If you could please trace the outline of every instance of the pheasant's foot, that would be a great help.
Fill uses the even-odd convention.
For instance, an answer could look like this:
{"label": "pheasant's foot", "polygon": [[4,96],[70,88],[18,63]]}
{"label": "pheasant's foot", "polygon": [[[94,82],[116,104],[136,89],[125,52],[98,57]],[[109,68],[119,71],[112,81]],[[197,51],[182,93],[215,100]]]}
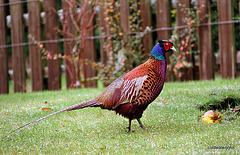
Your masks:
{"label": "pheasant's foot", "polygon": [[140,125],[141,128],[145,130],[146,129],[140,120],[140,118],[137,119],[137,120]]}
{"label": "pheasant's foot", "polygon": [[131,128],[127,127],[126,126],[127,132],[128,133],[132,132],[131,131]]}
{"label": "pheasant's foot", "polygon": [[128,129],[127,133],[131,132],[131,121],[133,120],[129,119],[129,126],[126,128]]}

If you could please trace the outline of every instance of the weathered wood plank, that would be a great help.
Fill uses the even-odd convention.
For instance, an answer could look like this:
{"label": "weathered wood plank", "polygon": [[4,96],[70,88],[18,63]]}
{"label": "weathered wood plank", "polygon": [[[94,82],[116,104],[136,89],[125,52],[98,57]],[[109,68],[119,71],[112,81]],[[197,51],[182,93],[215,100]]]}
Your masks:
{"label": "weathered wood plank", "polygon": [[[157,28],[164,28],[172,26],[170,24],[170,12],[169,7],[170,3],[169,0],[158,0],[157,3],[157,9],[156,14],[157,20],[156,18],[157,22]],[[160,30],[162,31],[158,31],[157,34],[158,40],[168,40],[170,37],[170,31],[168,30]]]}
{"label": "weathered wood plank", "polygon": [[[14,90],[14,92],[25,92],[26,90],[25,64],[25,60],[24,47],[22,46],[14,46],[16,47],[12,47],[12,52],[13,70]],[[11,38],[12,44],[15,44],[24,42],[24,35],[23,16],[23,12],[22,5],[20,2],[19,4],[15,4],[10,6],[11,22]],[[13,2],[19,2],[22,0],[10,0],[11,4]]]}
{"label": "weathered wood plank", "polygon": [[[148,0],[140,0],[141,3],[140,8],[141,12],[142,26],[142,27],[144,31],[147,27],[151,27],[151,22],[150,5],[150,1]],[[149,54],[151,52],[153,44],[152,41],[152,35],[151,33],[147,33],[143,38],[143,46],[145,54]]]}
{"label": "weathered wood plank", "polygon": [[[65,0],[63,0],[63,10],[64,14],[63,29],[63,37],[65,38],[69,38],[73,37],[75,32],[73,23],[70,16],[70,10],[69,12],[70,7],[68,3],[67,4]],[[76,77],[76,73],[75,68],[73,64],[69,59],[65,59],[66,71],[66,79],[67,87],[68,89],[74,87],[76,83],[77,78]],[[66,56],[67,57],[72,54],[72,50],[74,46],[74,41],[65,41],[64,44],[64,52]]]}
{"label": "weathered wood plank", "polygon": [[120,3],[120,13],[121,11],[120,16],[120,22],[123,29],[125,33],[128,33],[130,29],[129,26],[129,0],[121,0]]}
{"label": "weathered wood plank", "polygon": [[[31,69],[31,77],[32,91],[39,91],[43,90],[43,80],[42,69],[41,56],[41,52],[39,48],[38,48],[36,44],[29,46],[30,59]],[[39,1],[35,1],[33,2],[29,2],[27,3],[28,11],[28,27],[29,35],[35,39],[33,40],[40,41],[41,39],[41,35],[40,16],[40,3]]]}
{"label": "weathered wood plank", "polygon": [[[187,25],[186,20],[184,20],[188,17],[186,9],[190,7],[190,0],[178,0],[177,3],[177,25],[180,26]],[[190,32],[184,32],[187,30],[184,28],[182,29],[178,29],[179,43],[180,46],[184,47],[180,52],[185,52],[186,54],[188,50],[189,52],[190,50],[188,45],[186,48],[184,45],[187,41],[186,37],[191,34],[188,33]],[[184,68],[180,70],[184,73],[180,79],[182,81],[186,81],[193,80],[193,68]],[[191,54],[187,54],[186,57],[186,58],[188,62],[192,62],[192,56]]]}
{"label": "weathered wood plank", "polygon": [[[44,1],[44,4],[46,16],[45,15],[46,21],[46,40],[54,40],[58,38],[57,30],[58,28],[58,19],[56,11],[56,7],[57,1],[55,0],[46,0],[48,1]],[[58,58],[54,59],[50,59],[47,61],[48,69],[48,90],[57,90],[61,88],[60,68],[60,63]],[[57,43],[47,43],[46,46],[46,48],[50,53],[52,57],[56,56],[59,52]]]}
{"label": "weathered wood plank", "polygon": [[[236,71],[235,66],[235,56],[234,39],[233,24],[219,24],[219,38],[220,58],[220,63],[221,77],[225,79],[226,78],[235,78]],[[218,9],[218,20],[219,22],[223,21],[227,21],[232,20],[233,17],[232,12],[232,1],[228,0],[219,0],[217,1]]]}
{"label": "weathered wood plank", "polygon": [[[200,80],[210,80],[214,79],[214,65],[213,58],[212,45],[212,41],[211,26],[209,25],[199,26],[199,41],[200,59]],[[210,1],[203,0],[199,0],[198,5],[198,18],[200,22],[200,24],[210,23],[211,22],[210,13],[211,15],[210,8]]]}
{"label": "weathered wood plank", "polygon": [[[157,23],[157,28],[163,28],[170,27],[170,12],[169,7],[170,3],[169,0],[158,0],[157,3],[156,17]],[[158,31],[157,34],[158,40],[168,40],[170,37],[170,31],[168,30],[160,30],[162,31]],[[165,80],[167,81],[171,81],[171,71],[167,69],[166,76]],[[166,53],[166,58],[167,64],[170,64],[169,56],[170,52]]]}
{"label": "weathered wood plank", "polygon": [[[8,60],[7,49],[5,48],[0,48],[0,94],[5,94],[9,93],[8,76]],[[6,24],[6,7],[4,6],[0,6],[0,22],[1,20],[0,29],[0,45],[5,45],[7,43],[6,38],[7,33]],[[2,0],[1,2],[0,0],[0,4],[4,4],[6,1],[7,0]]]}
{"label": "weathered wood plank", "polygon": [[99,20],[100,32],[100,37],[101,35],[100,42],[100,48],[101,52],[100,50],[101,54],[100,52],[101,58],[101,62],[104,64],[106,64],[108,58],[107,57],[107,52],[104,48],[104,43],[106,42],[107,38],[103,36],[105,36],[110,33],[108,33],[107,22],[105,21],[106,15],[103,13],[106,11],[106,7],[104,2],[103,4],[100,8],[99,12],[98,13]]}
{"label": "weathered wood plank", "polygon": [[[90,62],[90,63],[87,63],[85,67],[86,71],[86,76],[85,78],[89,79],[95,77],[96,74],[94,69],[91,64],[91,62],[94,62],[95,60],[95,46],[94,39],[86,39],[86,42],[84,50],[85,59]],[[88,2],[86,5],[86,18],[84,22],[84,24],[85,26],[89,24],[90,19],[92,15],[91,6]],[[86,30],[86,37],[93,36],[94,36],[94,29],[92,28],[93,26],[93,21],[90,26],[91,27]],[[84,87],[97,87],[97,82],[95,81],[88,81],[86,86]]]}

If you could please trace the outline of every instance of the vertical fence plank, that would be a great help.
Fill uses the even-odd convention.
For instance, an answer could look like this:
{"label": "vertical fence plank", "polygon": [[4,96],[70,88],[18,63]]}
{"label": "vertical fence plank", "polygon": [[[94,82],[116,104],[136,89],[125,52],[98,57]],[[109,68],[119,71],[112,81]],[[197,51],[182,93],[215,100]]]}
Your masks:
{"label": "vertical fence plank", "polygon": [[[220,63],[221,77],[224,78],[235,78],[235,54],[234,43],[233,24],[228,23],[230,24],[219,24],[219,38],[220,58]],[[218,20],[219,22],[232,20],[233,15],[232,14],[232,9],[233,9],[231,0],[219,0],[217,1],[218,13]]]}
{"label": "vertical fence plank", "polygon": [[[12,47],[12,52],[13,70],[14,90],[14,92],[24,92],[26,91],[25,68],[24,48],[23,46],[14,46],[16,47]],[[24,33],[23,24],[23,14],[22,5],[20,2],[19,4],[15,4],[10,6],[11,22],[11,34],[12,44],[15,44],[24,42],[24,38],[23,31]],[[22,1],[20,0],[10,0],[11,3],[18,2]]]}
{"label": "vertical fence plank", "polygon": [[[157,9],[156,13],[157,19],[157,28],[164,28],[172,26],[170,24],[170,19],[169,0],[158,0],[157,3]],[[157,34],[158,40],[168,40],[170,37],[170,31],[168,30],[160,30],[162,31],[158,31]]]}
{"label": "vertical fence plank", "polygon": [[[43,90],[43,78],[42,71],[41,56],[41,52],[39,48],[38,48],[36,44],[29,46],[30,61],[31,67],[31,77],[32,91],[39,91]],[[35,39],[33,40],[40,41],[41,39],[41,33],[40,28],[41,30],[40,23],[40,3],[39,1],[35,1],[33,2],[28,2],[27,6],[28,8],[28,25],[29,35],[30,35]]]}
{"label": "vertical fence plank", "polygon": [[[87,79],[95,77],[95,73],[96,75],[94,68],[92,67],[91,62],[95,61],[95,46],[94,39],[86,39],[85,50],[84,48],[85,59],[89,61],[90,63],[88,64],[86,64],[86,77]],[[89,24],[88,23],[91,17],[92,13],[92,11],[89,11],[92,9],[90,4],[87,1],[86,8],[86,19],[85,24]],[[88,81],[86,86],[84,87],[97,87],[97,82],[95,81]],[[94,36],[94,29],[90,28],[90,29],[87,30],[87,37]],[[91,23],[91,27],[93,26],[93,23]]]}
{"label": "vertical fence plank", "polygon": [[129,31],[129,0],[121,0],[120,3],[120,13],[121,11],[120,18],[120,22],[123,29],[125,33],[128,33]]}
{"label": "vertical fence plank", "polygon": [[[9,93],[8,78],[8,60],[7,49],[5,48],[0,48],[0,94],[5,94]],[[0,45],[5,45],[6,43],[6,37],[7,33],[6,30],[6,7],[4,6],[0,6],[0,22],[1,20],[0,29]],[[0,0],[0,5],[5,3],[6,1],[7,0],[2,0],[1,2]]]}
{"label": "vertical fence plank", "polygon": [[[146,29],[146,27],[151,27],[151,22],[150,5],[150,1],[148,0],[140,0],[141,3],[140,8],[141,12],[142,26],[143,29]],[[149,54],[151,51],[153,42],[152,44],[152,35],[151,33],[147,33],[143,38],[143,45],[145,52],[145,54]]]}
{"label": "vertical fence plank", "polygon": [[[199,26],[199,41],[200,59],[200,79],[203,80],[210,80],[214,79],[214,67],[213,58],[212,45],[212,41],[211,26],[209,25]],[[210,9],[210,1],[203,0],[199,0],[198,5],[198,18],[200,22],[200,24],[209,23],[211,22]]]}
{"label": "vertical fence plank", "polygon": [[[187,17],[187,13],[186,8],[189,8],[190,6],[190,0],[178,0],[177,3],[177,25],[180,26],[187,25],[187,24],[185,20]],[[190,50],[189,47],[185,47],[184,44],[186,43],[186,39],[187,35],[191,35],[187,33],[189,32],[185,32],[186,29],[182,28],[184,29],[178,29],[179,43],[180,46],[184,47],[182,51],[179,52],[185,52]],[[180,70],[184,73],[183,75],[180,79],[180,80],[185,81],[193,80],[193,69],[191,68],[184,68]],[[193,55],[189,54],[185,56],[188,62],[192,62],[192,56]]]}
{"label": "vertical fence plank", "polygon": [[[98,15],[99,19],[100,35],[101,36],[100,41],[100,53],[101,63],[105,65],[107,64],[108,58],[108,53],[105,47],[103,46],[107,46],[105,44],[107,40],[107,35],[109,35],[109,28],[107,27],[107,23],[108,24],[106,20],[105,20],[107,16],[105,13],[107,5],[105,4],[108,2],[103,2],[103,3],[99,10]],[[107,87],[109,83],[106,83],[104,80],[102,85]]]}
{"label": "vertical fence plank", "polygon": [[[55,0],[47,0],[43,2],[46,4],[44,4],[46,16],[45,15],[46,21],[46,41],[50,40],[54,40],[58,38],[57,30],[58,28],[58,20],[57,16],[56,7],[57,1]],[[60,63],[58,59],[50,59],[47,61],[48,69],[48,90],[57,90],[61,88],[60,69]],[[50,52],[53,57],[57,55],[58,55],[58,44],[54,42],[55,43],[47,43],[46,45],[46,49]]]}
{"label": "vertical fence plank", "polygon": [[105,21],[106,15],[104,13],[106,10],[105,6],[106,8],[104,1],[102,6],[101,6],[98,14],[99,18],[100,34],[101,38],[100,39],[100,48],[101,52],[100,50],[101,62],[104,64],[106,64],[107,60],[107,53],[105,49],[104,48],[104,43],[105,43],[107,38],[105,37],[104,36],[108,34],[107,22]]}
{"label": "vertical fence plank", "polygon": [[[68,38],[72,37],[73,34],[74,36],[74,26],[70,16],[70,12],[69,10],[70,8],[68,3],[64,0],[63,1],[63,8],[64,12],[63,35],[64,38]],[[66,73],[66,77],[67,87],[68,89],[73,87],[73,84],[76,84],[76,72],[73,66],[69,60],[67,59],[65,59]],[[64,44],[64,52],[66,56],[71,55],[73,47],[74,47],[74,41],[65,41]]]}
{"label": "vertical fence plank", "polygon": [[[170,12],[169,7],[170,3],[169,0],[158,0],[157,3],[156,17],[157,23],[157,28],[163,28],[170,27]],[[158,31],[157,34],[158,40],[168,40],[170,37],[170,31],[168,30],[160,30],[162,31]],[[166,76],[165,80],[167,81],[171,81],[171,71],[167,69]],[[167,53],[166,54],[166,58],[167,64],[170,64],[169,56],[169,52]]]}

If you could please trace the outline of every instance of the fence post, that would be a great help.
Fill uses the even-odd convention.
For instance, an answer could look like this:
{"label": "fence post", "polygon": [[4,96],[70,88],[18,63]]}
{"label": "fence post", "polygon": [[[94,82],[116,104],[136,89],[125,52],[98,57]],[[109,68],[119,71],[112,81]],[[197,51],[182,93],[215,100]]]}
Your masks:
{"label": "fence post", "polygon": [[[95,75],[95,71],[93,67],[92,68],[91,62],[95,61],[95,46],[94,39],[88,39],[87,37],[85,47],[84,49],[85,59],[89,61],[90,63],[86,64],[86,77],[84,78],[90,79],[88,78],[93,78]],[[89,12],[93,12],[89,10],[91,10],[91,5],[90,5],[87,0],[86,9],[86,17],[85,24],[87,25],[90,19],[92,14]],[[91,26],[87,31],[86,33],[87,33],[86,37],[94,36],[94,30],[95,29],[91,28],[93,25],[93,23],[91,23]],[[95,81],[88,81],[86,86],[84,87],[97,87],[97,82]]]}
{"label": "fence post", "polygon": [[[141,12],[142,26],[143,30],[147,29],[145,28],[147,27],[151,27],[151,18],[150,5],[150,1],[148,0],[140,0],[141,3],[140,8]],[[143,40],[143,44],[144,52],[145,54],[149,54],[151,52],[152,46],[152,34],[150,33],[146,33],[148,34],[144,35]]]}
{"label": "fence post", "polygon": [[[157,28],[163,28],[170,27],[170,12],[169,7],[170,3],[169,0],[158,0],[157,3],[156,17],[158,18],[156,20],[157,24]],[[170,31],[168,30],[160,30],[162,31],[157,31],[157,34],[158,40],[168,40],[170,37]],[[166,76],[165,80],[167,81],[171,81],[171,71],[167,69]],[[167,64],[170,64],[169,56],[169,52],[166,53],[166,58]]]}
{"label": "fence post", "polygon": [[121,11],[120,18],[120,22],[123,29],[125,33],[128,33],[129,31],[129,0],[121,0],[120,3],[120,13]]}
{"label": "fence post", "polygon": [[[225,79],[226,78],[235,78],[235,54],[234,39],[233,28],[233,24],[229,23],[230,24],[219,24],[219,38],[220,58],[220,63],[221,77]],[[232,20],[233,15],[232,14],[232,1],[230,0],[219,0],[217,1],[218,13],[218,21],[220,22],[224,21],[228,21]]]}
{"label": "fence post", "polygon": [[[0,48],[0,94],[5,94],[9,93],[8,76],[8,57],[7,48]],[[0,6],[0,22],[1,20],[0,29],[0,45],[5,45],[7,43],[6,40],[6,33],[7,35],[6,28],[6,7],[4,6]],[[2,0],[1,2],[0,0],[0,5],[5,3],[6,1],[7,0]]]}
{"label": "fence post", "polygon": [[[60,69],[60,63],[57,57],[54,61],[54,56],[56,57],[58,54],[58,44],[55,42],[52,43],[48,43],[46,44],[46,48],[50,53],[53,58],[48,60],[47,62],[48,68],[48,90],[57,90],[61,88]],[[46,41],[50,40],[54,40],[58,38],[57,30],[58,28],[58,24],[56,8],[57,1],[55,0],[48,0],[44,1],[45,5],[44,4],[45,9],[46,29]]]}
{"label": "fence post", "polygon": [[100,50],[101,62],[104,64],[106,64],[107,60],[107,53],[105,49],[104,48],[104,43],[106,42],[107,38],[105,37],[104,36],[108,34],[107,23],[104,19],[106,18],[106,15],[104,13],[106,10],[105,2],[104,1],[101,7],[100,5],[100,9],[98,14],[99,18],[100,35],[101,36],[100,41],[100,46],[101,46],[100,48],[101,52]]}
{"label": "fence post", "polygon": [[[214,70],[213,55],[212,48],[211,25],[205,25],[199,27],[199,41],[200,59],[200,79],[203,80],[210,80],[214,79]],[[199,0],[198,3],[198,18],[200,22],[200,24],[204,24],[209,23],[211,22],[210,13],[210,1],[203,0]]]}
{"label": "fence post", "polygon": [[[26,90],[26,86],[25,73],[26,75],[25,68],[25,62],[24,47],[22,46],[14,46],[16,47],[12,47],[12,54],[13,70],[14,90],[14,92],[25,92]],[[23,31],[24,33],[23,22],[23,15],[22,4],[20,3],[19,4],[15,4],[10,6],[11,22],[11,34],[12,44],[15,44],[24,42],[24,38]],[[21,2],[21,0],[10,0],[10,3],[18,2]]]}
{"label": "fence post", "polygon": [[[41,56],[41,52],[39,48],[38,48],[36,44],[33,44],[29,46],[30,61],[31,67],[31,75],[32,91],[39,91],[43,90],[43,80],[42,69]],[[39,41],[41,40],[41,36],[40,17],[40,3],[39,1],[35,1],[33,2],[29,2],[27,3],[28,11],[28,16],[29,14],[28,21],[28,27],[29,35],[34,38],[34,41]]]}
{"label": "fence post", "polygon": [[[163,28],[170,27],[170,19],[169,0],[158,0],[157,3],[157,9],[156,13],[157,19],[157,28]],[[157,34],[158,40],[168,40],[170,37],[170,31],[168,30],[160,30],[162,31],[157,31]]]}
{"label": "fence post", "polygon": [[[187,25],[186,21],[185,20],[187,17],[187,13],[186,9],[189,8],[190,8],[190,0],[178,0],[177,3],[177,25],[180,26]],[[185,52],[190,50],[188,46],[186,47],[183,46],[185,45],[187,39],[186,36],[187,36],[189,32],[185,32],[186,29],[184,28],[182,29],[178,29],[179,43],[179,45],[183,47],[183,50],[179,51],[181,52]],[[184,68],[180,70],[184,73],[180,79],[181,80],[186,81],[193,80],[193,69],[191,68]],[[187,53],[186,58],[188,62],[192,62],[192,54],[188,54]]]}
{"label": "fence post", "polygon": [[[63,24],[63,38],[69,38],[73,36],[75,31],[74,28],[73,21],[71,19],[70,14],[70,10],[69,12],[70,7],[68,3],[64,0],[62,0],[63,6],[63,13],[64,17]],[[76,84],[76,72],[73,65],[70,60],[66,59],[65,59],[66,75],[66,79],[67,87],[68,89],[73,87],[72,83],[73,84]],[[71,55],[73,47],[74,47],[74,41],[64,41],[64,52],[66,56]]]}

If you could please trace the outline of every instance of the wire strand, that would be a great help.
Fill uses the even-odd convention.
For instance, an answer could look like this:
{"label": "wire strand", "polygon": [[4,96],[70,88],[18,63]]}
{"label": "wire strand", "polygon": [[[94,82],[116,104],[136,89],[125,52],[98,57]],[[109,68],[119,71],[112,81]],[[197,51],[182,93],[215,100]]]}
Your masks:
{"label": "wire strand", "polygon": [[12,2],[0,4],[0,7],[4,6],[8,6],[13,5],[26,3],[31,2],[35,2],[40,1],[41,2],[44,0],[25,0],[27,1],[22,1]]}
{"label": "wire strand", "polygon": [[[192,27],[209,26],[218,25],[227,24],[240,23],[240,20],[232,20],[230,21],[223,21],[207,23],[203,23],[194,25],[186,25],[170,27],[166,27],[158,28],[151,30],[148,31],[148,33],[150,33],[160,31],[173,30],[187,28],[191,26]],[[77,40],[81,40],[82,38],[80,37],[76,37],[78,38],[66,38],[50,40],[46,40],[34,42],[25,42],[12,44],[0,45],[0,49],[5,48],[10,48],[22,46],[27,46],[37,44],[39,43],[44,44],[51,43],[68,42]],[[90,40],[97,39],[105,38],[109,36],[110,35],[105,35],[101,36],[89,36],[85,38]],[[128,32],[130,33],[126,33],[129,35],[142,33],[144,32]],[[33,1],[38,1],[36,0],[30,0]]]}

